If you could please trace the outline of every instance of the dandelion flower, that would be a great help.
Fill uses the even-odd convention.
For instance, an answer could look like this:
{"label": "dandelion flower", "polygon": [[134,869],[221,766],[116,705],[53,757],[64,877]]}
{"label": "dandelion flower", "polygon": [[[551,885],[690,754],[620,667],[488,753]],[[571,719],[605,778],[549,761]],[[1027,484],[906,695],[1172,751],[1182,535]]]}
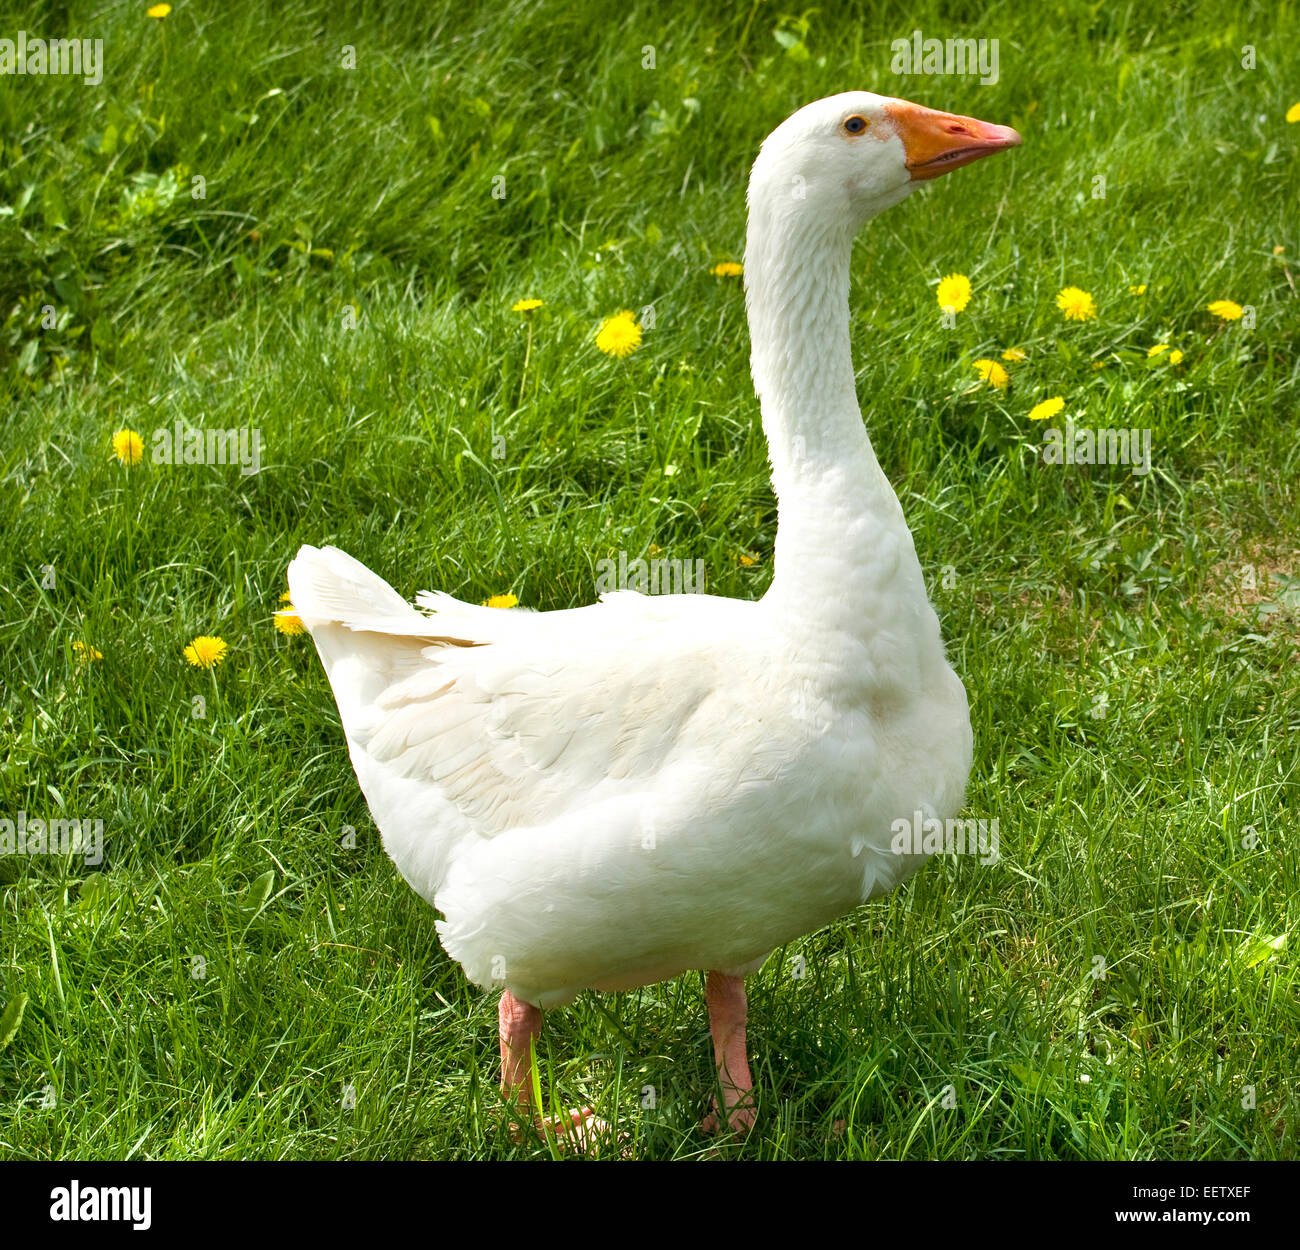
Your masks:
{"label": "dandelion flower", "polygon": [[172,10],[171,5],[166,3],[160,3],[152,6],[147,10],[147,16],[154,19],[162,19],[169,15]]}
{"label": "dandelion flower", "polygon": [[1150,358],[1157,356],[1170,349],[1170,345],[1161,342],[1150,347],[1147,352],[1147,357]]}
{"label": "dandelion flower", "polygon": [[1279,255],[1283,254],[1285,250],[1285,246],[1281,244],[1275,245],[1272,250],[1274,255]]}
{"label": "dandelion flower", "polygon": [[123,429],[116,432],[112,437],[113,456],[120,462],[128,466],[137,464],[141,461],[143,453],[143,440],[138,433],[130,429]]}
{"label": "dandelion flower", "polygon": [[722,277],[740,277],[743,273],[743,265],[735,262],[720,262],[712,267],[709,271],[711,275]]}
{"label": "dandelion flower", "polygon": [[1067,320],[1078,321],[1090,320],[1096,316],[1096,306],[1091,294],[1076,287],[1066,287],[1059,292],[1056,298],[1056,304]]}
{"label": "dandelion flower", "polygon": [[1169,353],[1168,362],[1171,366],[1175,366],[1181,363],[1184,358],[1184,354],[1181,350],[1175,349]]}
{"label": "dandelion flower", "polygon": [[1224,322],[1240,320],[1243,314],[1242,306],[1230,300],[1222,299],[1214,301],[1207,306],[1207,310]]}
{"label": "dandelion flower", "polygon": [[631,311],[623,310],[613,316],[604,320],[595,340],[597,348],[606,354],[622,360],[640,347],[642,339],[642,330]]}
{"label": "dandelion flower", "polygon": [[194,638],[190,644],[185,647],[183,654],[186,661],[196,668],[212,669],[223,660],[229,646],[218,636],[199,636]]}
{"label": "dandelion flower", "polygon": [[504,609],[512,608],[517,605],[518,601],[517,597],[512,593],[504,593],[492,596],[483,602],[482,606],[487,606],[491,608]]}
{"label": "dandelion flower", "polygon": [[290,605],[290,608],[276,610],[273,614],[273,622],[277,631],[287,636],[297,636],[305,633],[305,628],[300,618]]}
{"label": "dandelion flower", "polygon": [[286,591],[280,597],[280,602],[287,604],[287,607],[276,610],[273,615],[273,622],[277,631],[287,636],[296,636],[305,633],[305,628],[292,603],[290,593]]}
{"label": "dandelion flower", "polygon": [[1024,350],[1017,348],[1009,348],[1002,353],[1002,359],[1009,362],[1020,362],[1027,359],[1027,354]]}
{"label": "dandelion flower", "polygon": [[1033,407],[1028,414],[1029,420],[1046,420],[1058,414],[1064,408],[1064,399],[1059,396],[1054,396],[1040,402]]}
{"label": "dandelion flower", "polygon": [[963,311],[970,301],[972,288],[969,280],[965,275],[954,273],[945,277],[939,282],[936,293],[937,300],[943,312],[955,314]]}
{"label": "dandelion flower", "polygon": [[102,652],[93,646],[76,639],[72,644],[72,649],[79,663],[89,664],[103,659]]}
{"label": "dandelion flower", "polygon": [[1137,285],[1131,285],[1128,289],[1130,294],[1137,296],[1144,295],[1147,289],[1147,284],[1141,284]]}
{"label": "dandelion flower", "polygon": [[1289,108],[1285,116],[1286,123],[1295,123],[1300,122],[1300,101]]}
{"label": "dandelion flower", "polygon": [[979,374],[982,380],[995,389],[1006,389],[1009,377],[1006,369],[995,361],[988,359],[980,359],[973,362],[973,367]]}
{"label": "dandelion flower", "polygon": [[511,308],[511,311],[515,312],[528,314],[543,306],[545,302],[540,299],[531,298],[517,301]]}

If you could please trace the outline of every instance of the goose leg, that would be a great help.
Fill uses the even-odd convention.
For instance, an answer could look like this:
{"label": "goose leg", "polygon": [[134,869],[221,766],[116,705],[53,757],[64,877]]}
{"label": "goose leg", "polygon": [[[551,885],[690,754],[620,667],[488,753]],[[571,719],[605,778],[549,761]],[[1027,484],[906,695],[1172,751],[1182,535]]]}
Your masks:
{"label": "goose leg", "polygon": [[[743,978],[710,971],[706,981],[706,995],[717,1070],[726,1111],[725,1124],[735,1133],[746,1133],[753,1127],[756,1116],[752,1095],[752,1081],[747,1060],[746,1035],[747,1003]],[[723,1127],[724,1118],[715,1098],[714,1108],[700,1126],[707,1132],[714,1132]]]}
{"label": "goose leg", "polygon": [[[507,1100],[515,1102],[522,1112],[533,1119],[539,1132],[565,1135],[581,1147],[590,1144],[596,1132],[608,1127],[593,1114],[591,1107],[571,1110],[561,1117],[540,1117],[534,1103],[531,1075],[531,1046],[542,1030],[542,1009],[515,997],[509,990],[503,990],[499,1004],[499,1034],[502,1069],[501,1092]],[[521,1136],[516,1125],[511,1128],[517,1141]]]}
{"label": "goose leg", "polygon": [[540,1008],[516,998],[509,990],[503,990],[499,1003],[499,1034],[502,1069],[501,1091],[506,1097],[514,1099],[522,1109],[533,1110],[533,1096],[530,1072],[530,1044],[541,1034],[542,1016]]}

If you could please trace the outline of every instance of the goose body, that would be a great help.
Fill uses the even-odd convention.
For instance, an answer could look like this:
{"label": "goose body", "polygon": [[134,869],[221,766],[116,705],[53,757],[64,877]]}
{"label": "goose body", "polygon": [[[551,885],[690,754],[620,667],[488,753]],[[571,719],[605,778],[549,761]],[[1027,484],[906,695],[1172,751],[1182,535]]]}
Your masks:
{"label": "goose body", "polygon": [[740,1056],[726,1072],[738,981],[771,951],[899,885],[925,858],[893,851],[893,822],[955,815],[962,803],[973,750],[965,690],[949,664],[902,508],[876,460],[858,408],[849,345],[848,272],[851,241],[861,225],[932,175],[1019,140],[1015,132],[857,91],[816,102],[793,115],[765,142],[750,180],[746,278],[753,369],[779,506],[773,585],[761,601],[614,591],[588,607],[544,613],[479,607],[426,591],[413,607],[377,575],[338,549],[303,547],[288,570],[292,601],[316,644],[336,699],[355,772],[388,852],[409,884],[438,910],[441,942],[475,984],[502,988],[502,1055],[510,1085],[513,1037],[536,1032],[535,1009],[563,1003],[585,989],[624,990],[699,968],[710,971],[710,1003],[728,1107],[749,1088],[734,1071],[743,1060],[743,988],[739,990]]}
{"label": "goose body", "polygon": [[[943,659],[936,618],[920,594],[909,623],[928,645],[901,665],[897,640],[793,628],[772,605],[699,595],[651,597],[616,591],[591,607],[541,614],[473,607],[442,596],[422,595],[425,616],[342,551],[308,549],[294,563],[290,584],[298,610],[346,587],[338,613],[352,624],[311,624],[337,699],[353,763],[386,848],[408,883],[446,917],[437,924],[444,946],[476,984],[502,987],[543,1008],[567,1001],[583,989],[620,990],[672,977],[687,969],[749,970],[770,951],[898,884],[922,859],[891,852],[891,821],[915,811],[948,816],[959,807],[971,755],[963,687]],[[877,565],[881,593],[895,594],[919,575],[886,542]]]}

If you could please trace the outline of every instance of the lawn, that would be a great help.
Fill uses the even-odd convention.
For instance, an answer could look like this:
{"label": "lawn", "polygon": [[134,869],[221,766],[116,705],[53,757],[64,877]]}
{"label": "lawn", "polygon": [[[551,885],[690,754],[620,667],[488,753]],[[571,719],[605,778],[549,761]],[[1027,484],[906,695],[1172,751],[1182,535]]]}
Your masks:
{"label": "lawn", "polygon": [[[301,543],[341,545],[408,595],[433,587],[476,603],[507,594],[538,610],[593,602],[605,560],[700,560],[710,594],[758,598],[770,580],[776,510],[750,377],[741,279],[710,270],[743,259],[745,176],[763,137],[802,102],[861,87],[1018,127],[1024,146],[941,179],[869,226],[854,252],[852,333],[860,399],[875,448],[900,497],[972,712],[976,749],[966,813],[998,824],[999,859],[938,858],[896,894],[775,954],[748,983],[760,1126],[746,1142],[714,1142],[696,1129],[714,1082],[700,975],[621,995],[588,995],[549,1015],[539,1057],[543,1086],[618,1123],[623,1153],[641,1158],[1296,1158],[1297,1146],[1300,650],[1300,229],[1300,25],[1295,4],[908,4],[786,12],[780,4],[385,3],[175,4],[169,15],[78,1],[3,5],[0,36],[103,38],[103,78],[0,77],[0,744],[0,819],[103,821],[103,863],[70,854],[0,855],[0,1158],[545,1158],[545,1142],[511,1143],[499,1109],[495,998],[469,985],[438,945],[433,912],[397,876],[368,817],[311,639],[275,628],[288,563]],[[923,36],[998,39],[998,77],[892,74],[891,40]],[[1149,433],[1150,465],[1047,463],[1043,436],[1067,425]],[[256,435],[257,465],[186,463],[161,435],[179,424]],[[640,347],[620,360],[596,348],[600,322],[625,308],[643,325]],[[970,302],[945,317],[937,284],[951,273],[969,278]],[[229,646],[214,668],[188,664],[184,648],[201,635]],[[1057,295],[1072,286],[1092,297],[1067,318]]]}

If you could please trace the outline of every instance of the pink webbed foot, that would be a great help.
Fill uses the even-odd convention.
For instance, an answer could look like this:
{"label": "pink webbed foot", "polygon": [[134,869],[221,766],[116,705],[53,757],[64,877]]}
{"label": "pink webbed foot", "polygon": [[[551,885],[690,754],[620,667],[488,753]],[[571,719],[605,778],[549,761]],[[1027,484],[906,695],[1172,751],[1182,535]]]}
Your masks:
{"label": "pink webbed foot", "polygon": [[585,1152],[594,1148],[602,1142],[611,1142],[614,1137],[613,1127],[606,1121],[596,1116],[590,1106],[579,1109],[568,1109],[562,1116],[545,1117],[538,1120],[539,1131],[546,1137],[553,1138],[561,1149],[570,1148]]}

